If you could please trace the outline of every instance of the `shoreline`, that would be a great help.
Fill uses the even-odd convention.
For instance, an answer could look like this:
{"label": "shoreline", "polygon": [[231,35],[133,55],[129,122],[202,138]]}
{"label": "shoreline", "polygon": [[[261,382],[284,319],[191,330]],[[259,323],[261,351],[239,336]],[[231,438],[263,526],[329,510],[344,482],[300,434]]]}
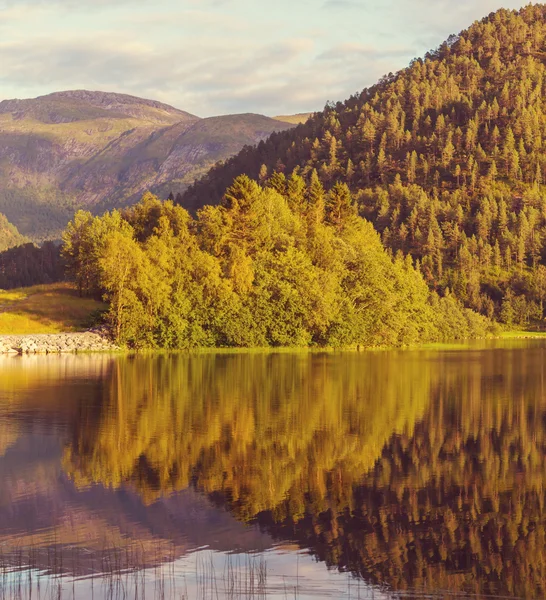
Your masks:
{"label": "shoreline", "polygon": [[120,351],[121,349],[104,336],[96,331],[91,330],[82,332],[47,334],[24,334],[0,335],[0,355],[48,354],[77,353]]}
{"label": "shoreline", "polygon": [[546,332],[518,331],[507,331],[490,337],[473,340],[462,340],[450,342],[433,342],[401,347],[367,347],[363,345],[356,347],[335,348],[329,347],[258,347],[254,348],[238,347],[196,348],[175,350],[159,349],[148,349],[132,350],[120,347],[115,344],[99,330],[92,330],[77,332],[38,334],[0,334],[0,356],[16,355],[87,353],[110,352],[134,353],[138,354],[191,353],[201,354],[216,353],[254,353],[271,352],[275,353],[296,352],[312,353],[329,352],[358,352],[436,350],[458,350],[470,348],[473,343],[503,341],[530,340],[546,339]]}

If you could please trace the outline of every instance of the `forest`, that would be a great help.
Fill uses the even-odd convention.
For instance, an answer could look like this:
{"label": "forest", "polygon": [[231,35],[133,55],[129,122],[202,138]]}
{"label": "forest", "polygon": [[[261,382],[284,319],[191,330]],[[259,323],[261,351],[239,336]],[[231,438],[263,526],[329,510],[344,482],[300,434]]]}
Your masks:
{"label": "forest", "polygon": [[387,254],[371,224],[357,214],[356,204],[346,184],[340,183],[326,193],[315,171],[308,182],[295,173],[286,181],[272,176],[263,187],[246,176],[237,177],[227,190],[221,206],[205,206],[194,220],[184,208],[148,194],[136,206],[97,217],[80,210],[63,235],[63,258],[81,293],[109,300],[108,321],[116,341],[129,347],[175,349],[203,347],[351,347],[394,346],[488,336],[494,329],[492,321],[462,306],[452,294],[432,292],[410,256]]}
{"label": "forest", "polygon": [[184,195],[181,203],[192,212],[207,204],[220,202],[224,191],[235,176],[244,173],[260,182],[273,177],[280,187],[295,172],[307,181],[315,169],[326,191],[343,182],[353,193],[360,214],[372,222],[386,248],[395,255],[400,251],[418,261],[425,281],[442,296],[449,291],[467,307],[510,325],[543,322],[546,291],[546,153],[546,109],[542,100],[546,92],[544,49],[546,42],[546,5],[526,5],[519,11],[499,10],[455,36],[402,71],[387,75],[378,84],[342,102],[332,103],[294,130],[274,134],[255,148],[245,148],[239,155],[213,169]]}
{"label": "forest", "polygon": [[66,280],[66,274],[64,262],[61,258],[60,247],[52,242],[45,242],[39,247],[29,242],[7,249],[0,253],[0,288],[5,290],[42,284],[54,283]]}

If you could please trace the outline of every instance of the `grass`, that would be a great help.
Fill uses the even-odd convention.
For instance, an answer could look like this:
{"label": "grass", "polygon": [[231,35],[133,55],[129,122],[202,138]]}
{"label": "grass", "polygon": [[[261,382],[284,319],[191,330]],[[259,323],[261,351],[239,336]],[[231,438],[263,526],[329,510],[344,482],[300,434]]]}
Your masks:
{"label": "grass", "polygon": [[314,113],[299,113],[292,115],[283,115],[272,117],[276,120],[293,124],[301,124],[306,122]]}
{"label": "grass", "polygon": [[546,332],[542,331],[533,331],[517,330],[512,331],[507,331],[501,332],[499,337],[502,339],[517,339],[540,338],[546,338]]}
{"label": "grass", "polygon": [[93,317],[99,312],[106,310],[106,304],[89,298],[80,298],[75,288],[71,284],[62,283],[58,284],[44,285],[7,291],[0,290],[0,335],[14,335],[74,332],[86,330],[92,323]]}

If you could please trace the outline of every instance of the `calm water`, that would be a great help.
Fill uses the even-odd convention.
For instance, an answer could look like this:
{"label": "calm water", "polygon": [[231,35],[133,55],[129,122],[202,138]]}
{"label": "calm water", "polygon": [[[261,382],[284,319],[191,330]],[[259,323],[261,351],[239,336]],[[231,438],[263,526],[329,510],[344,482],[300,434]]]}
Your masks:
{"label": "calm water", "polygon": [[145,357],[73,356],[0,358],[0,600],[16,598],[361,598],[546,597],[546,343],[538,341],[461,350],[323,354],[216,354]]}

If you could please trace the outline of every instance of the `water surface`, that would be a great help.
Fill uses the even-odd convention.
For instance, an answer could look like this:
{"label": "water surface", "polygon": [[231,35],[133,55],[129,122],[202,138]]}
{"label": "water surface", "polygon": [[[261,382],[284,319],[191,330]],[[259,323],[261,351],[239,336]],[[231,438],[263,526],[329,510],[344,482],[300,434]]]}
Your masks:
{"label": "water surface", "polygon": [[361,598],[546,597],[546,437],[545,342],[531,341],[480,345],[462,350],[361,353],[311,353],[205,354],[122,357],[105,355],[13,357],[0,358],[0,599],[36,597],[91,598]]}

